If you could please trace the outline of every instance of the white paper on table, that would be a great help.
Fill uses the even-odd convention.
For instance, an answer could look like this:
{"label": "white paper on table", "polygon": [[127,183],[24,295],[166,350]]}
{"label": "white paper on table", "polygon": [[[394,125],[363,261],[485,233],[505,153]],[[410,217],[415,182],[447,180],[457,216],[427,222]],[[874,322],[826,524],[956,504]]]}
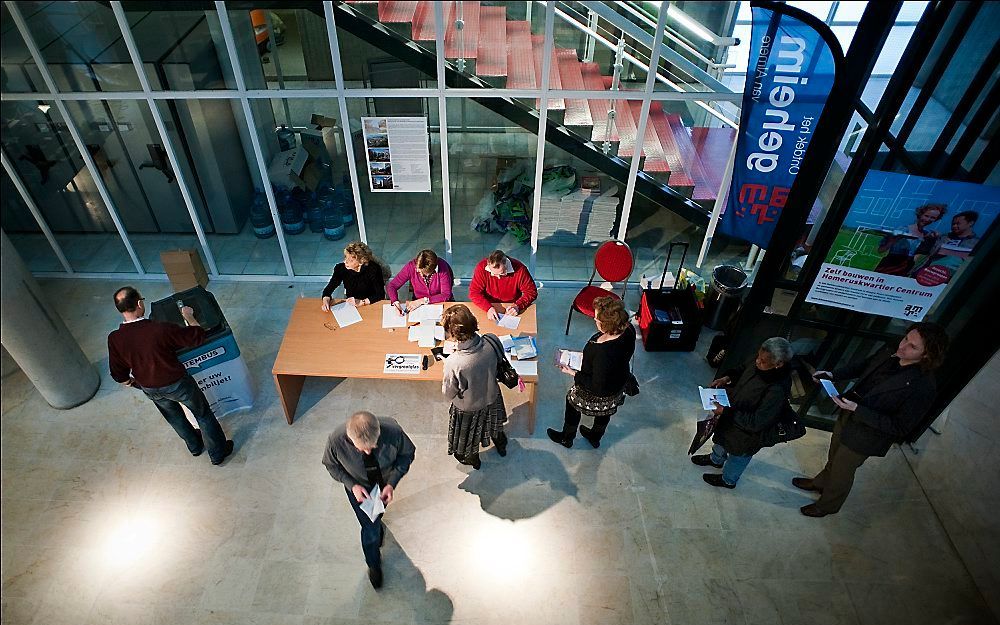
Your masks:
{"label": "white paper on table", "polygon": [[728,395],[725,389],[704,388],[700,386],[698,387],[702,405],[704,410],[714,411],[716,407],[713,402],[714,399],[721,405],[726,407],[730,406]]}
{"label": "white paper on table", "polygon": [[331,311],[337,322],[341,328],[363,321],[357,307],[347,302],[343,302],[331,307]]}
{"label": "white paper on table", "polygon": [[498,320],[497,325],[501,327],[513,330],[518,328],[520,321],[520,317],[515,315],[502,314]]}
{"label": "white paper on table", "polygon": [[558,352],[558,356],[557,361],[559,365],[565,366],[575,371],[579,371],[582,367],[582,361],[583,353],[579,351],[576,351],[560,349]]}
{"label": "white paper on table", "polygon": [[835,386],[830,380],[826,379],[820,379],[820,383],[826,392],[830,397],[839,397],[840,393]]}
{"label": "white paper on table", "polygon": [[497,337],[500,340],[503,350],[507,351],[514,347],[513,339],[512,335],[501,335]]}
{"label": "white paper on table", "polygon": [[510,362],[519,376],[537,376],[537,361],[535,360],[523,361],[515,360]]}
{"label": "white paper on table", "polygon": [[419,325],[409,326],[408,333],[408,341],[415,342],[419,340],[420,334]]}
{"label": "white paper on table", "polygon": [[430,321],[435,323],[440,321],[443,311],[443,304],[426,304],[409,313],[409,318],[411,322],[419,322]]}
{"label": "white paper on table", "polygon": [[434,325],[434,339],[444,341],[445,337],[444,327],[439,325]]}
{"label": "white paper on table", "polygon": [[407,324],[407,316],[399,312],[396,307],[390,304],[384,304],[382,314],[382,328],[404,328]]}
{"label": "white paper on table", "polygon": [[378,484],[375,484],[369,494],[369,498],[359,504],[360,509],[368,516],[370,520],[374,522],[378,516],[384,513],[385,507],[380,497],[381,490]]}

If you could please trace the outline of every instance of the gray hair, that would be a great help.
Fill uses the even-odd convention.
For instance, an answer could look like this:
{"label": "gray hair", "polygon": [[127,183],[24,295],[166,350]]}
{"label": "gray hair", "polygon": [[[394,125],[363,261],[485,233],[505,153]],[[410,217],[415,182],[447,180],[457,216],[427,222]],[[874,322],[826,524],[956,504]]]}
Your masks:
{"label": "gray hair", "polygon": [[374,447],[377,443],[380,433],[380,425],[378,419],[371,413],[367,411],[358,411],[349,418],[346,428],[348,436],[357,445],[363,447]]}
{"label": "gray hair", "polygon": [[760,349],[769,353],[775,364],[782,365],[790,362],[793,356],[793,349],[790,343],[786,339],[779,337],[772,337],[763,342]]}

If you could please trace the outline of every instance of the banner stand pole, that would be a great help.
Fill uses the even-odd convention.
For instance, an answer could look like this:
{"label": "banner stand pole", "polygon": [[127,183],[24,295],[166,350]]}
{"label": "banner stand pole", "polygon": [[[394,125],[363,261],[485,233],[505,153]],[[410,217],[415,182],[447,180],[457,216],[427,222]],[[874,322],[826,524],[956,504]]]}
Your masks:
{"label": "banner stand pole", "polygon": [[720,186],[708,226],[706,227],[706,231],[696,264],[696,268],[700,269],[705,260],[713,239],[721,213],[728,200],[729,188],[731,183],[737,148],[739,129],[737,131]]}

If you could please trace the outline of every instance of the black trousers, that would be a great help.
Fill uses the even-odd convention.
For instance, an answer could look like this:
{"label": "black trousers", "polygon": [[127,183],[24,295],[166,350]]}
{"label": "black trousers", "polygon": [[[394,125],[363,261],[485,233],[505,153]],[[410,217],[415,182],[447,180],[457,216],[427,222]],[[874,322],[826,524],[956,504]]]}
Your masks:
{"label": "black trousers", "polygon": [[[567,400],[565,404],[565,417],[562,432],[564,440],[573,440],[577,433],[582,417],[580,411],[572,404]],[[592,430],[595,440],[599,441],[603,437],[610,422],[611,416],[595,416]]]}

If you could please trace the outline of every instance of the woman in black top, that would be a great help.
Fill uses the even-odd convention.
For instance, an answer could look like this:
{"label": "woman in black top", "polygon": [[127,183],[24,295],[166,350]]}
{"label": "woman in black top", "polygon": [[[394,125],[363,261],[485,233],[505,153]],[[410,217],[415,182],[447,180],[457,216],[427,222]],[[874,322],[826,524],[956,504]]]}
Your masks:
{"label": "woman in black top", "polygon": [[942,326],[922,321],[911,326],[893,354],[879,353],[872,357],[855,362],[832,371],[816,371],[814,379],[828,379],[836,382],[857,378],[857,382],[851,390],[832,399],[841,410],[834,427],[826,467],[813,478],[797,477],[791,481],[799,489],[821,493],[819,500],[800,509],[808,517],[821,517],[838,512],[851,490],[856,470],[871,456],[885,457],[893,443],[911,440],[917,434],[935,396],[934,370],[942,363],[948,346],[948,337]]}
{"label": "woman in black top", "polygon": [[377,261],[371,249],[364,243],[356,241],[347,245],[344,250],[344,262],[335,265],[332,277],[322,293],[323,302],[322,310],[326,312],[330,310],[333,291],[343,283],[347,301],[357,306],[363,306],[385,299],[385,286],[387,274],[381,263]]}
{"label": "woman in black top", "polygon": [[[548,428],[547,433],[550,439],[568,448],[572,446],[578,427],[582,435],[595,449],[599,446],[610,420],[624,400],[624,388],[631,373],[629,363],[634,352],[636,336],[622,301],[611,297],[601,297],[594,300],[595,323],[599,332],[591,337],[584,349],[581,369],[577,373],[563,365],[563,372],[574,376],[574,386],[567,392],[564,424],[562,430]],[[593,418],[593,427],[579,426],[583,414]]]}

